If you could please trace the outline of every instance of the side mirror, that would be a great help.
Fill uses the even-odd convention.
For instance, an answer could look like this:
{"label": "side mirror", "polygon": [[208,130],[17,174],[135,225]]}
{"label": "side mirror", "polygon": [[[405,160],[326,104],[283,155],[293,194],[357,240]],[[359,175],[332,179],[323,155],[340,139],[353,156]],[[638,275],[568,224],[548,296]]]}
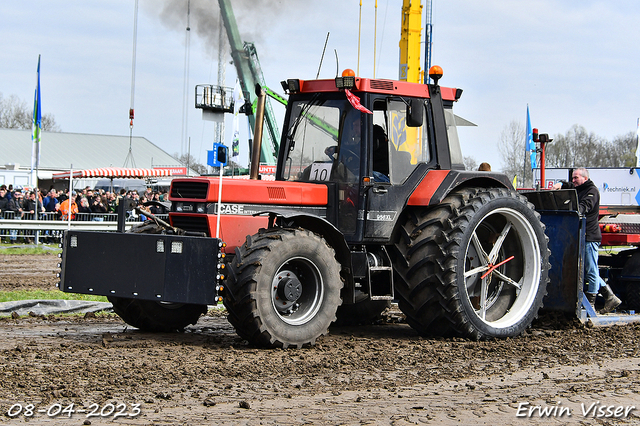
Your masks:
{"label": "side mirror", "polygon": [[407,117],[407,127],[420,127],[423,125],[424,109],[424,104],[422,100],[418,99],[411,99],[407,107],[406,115]]}

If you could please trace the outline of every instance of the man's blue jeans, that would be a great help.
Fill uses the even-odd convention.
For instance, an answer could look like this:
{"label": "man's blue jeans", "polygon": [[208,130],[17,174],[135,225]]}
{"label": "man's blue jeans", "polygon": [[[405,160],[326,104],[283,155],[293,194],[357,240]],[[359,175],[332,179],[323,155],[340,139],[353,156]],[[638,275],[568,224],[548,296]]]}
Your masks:
{"label": "man's blue jeans", "polygon": [[586,242],[585,247],[585,283],[587,283],[587,293],[597,294],[599,289],[600,288],[606,285],[599,275],[598,268],[598,249],[601,243],[595,242]]}

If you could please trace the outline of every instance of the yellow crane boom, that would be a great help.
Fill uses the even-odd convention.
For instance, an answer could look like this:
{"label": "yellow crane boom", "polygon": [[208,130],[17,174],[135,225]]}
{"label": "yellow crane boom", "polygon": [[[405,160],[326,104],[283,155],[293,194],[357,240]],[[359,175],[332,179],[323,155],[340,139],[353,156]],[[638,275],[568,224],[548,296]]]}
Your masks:
{"label": "yellow crane boom", "polygon": [[422,2],[418,0],[403,0],[402,16],[400,48],[400,61],[399,80],[417,83],[422,83],[422,71],[420,65],[422,5]]}

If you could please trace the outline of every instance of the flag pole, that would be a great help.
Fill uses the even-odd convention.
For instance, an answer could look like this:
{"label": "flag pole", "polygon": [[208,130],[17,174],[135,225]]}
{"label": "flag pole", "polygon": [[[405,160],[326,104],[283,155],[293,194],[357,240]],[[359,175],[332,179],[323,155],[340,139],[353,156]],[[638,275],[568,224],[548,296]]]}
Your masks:
{"label": "flag pole", "polygon": [[525,143],[524,159],[523,164],[523,173],[522,184],[525,185],[526,185],[526,163],[528,151],[527,150],[527,146],[528,142],[526,140]]}
{"label": "flag pole", "polygon": [[[31,173],[33,179],[33,171],[35,165],[35,184],[32,180],[33,189],[35,194],[35,199],[34,220],[38,220],[39,193],[38,182],[38,177],[40,154],[40,144],[42,127],[41,106],[40,79],[40,63],[41,55],[39,54],[38,59],[36,87],[34,97],[34,105],[32,125],[32,140],[33,144],[32,151],[32,156]],[[36,247],[39,243],[39,231],[37,228],[35,235],[35,241]]]}
{"label": "flag pole", "polygon": [[[36,169],[36,177],[35,198],[35,203],[34,220],[38,221],[39,217],[38,213],[39,189],[37,183],[38,182],[37,173],[37,166]],[[39,244],[39,229],[36,229],[35,239],[35,243],[37,247]]]}
{"label": "flag pole", "polygon": [[72,204],[73,198],[72,200],[73,189],[72,191],[73,185],[73,164],[70,164],[69,181],[69,186],[68,207],[68,212],[67,217],[68,229],[70,232],[71,226],[71,222]]}
{"label": "flag pole", "polygon": [[526,173],[526,154],[529,154],[531,170],[532,174],[532,185],[535,189],[535,175],[534,170],[537,166],[536,157],[536,148],[535,141],[533,135],[533,130],[531,124],[529,109],[529,105],[527,103],[527,113],[526,134],[527,132],[525,147],[525,166],[524,170]]}
{"label": "flag pole", "polygon": [[640,118],[638,118],[637,123],[636,138],[637,142],[636,151],[636,168],[640,168]]}

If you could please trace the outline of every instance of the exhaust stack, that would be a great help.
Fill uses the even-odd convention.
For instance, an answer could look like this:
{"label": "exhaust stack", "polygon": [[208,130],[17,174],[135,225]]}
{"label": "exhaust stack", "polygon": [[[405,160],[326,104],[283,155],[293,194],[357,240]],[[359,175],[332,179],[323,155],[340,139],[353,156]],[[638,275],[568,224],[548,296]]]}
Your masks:
{"label": "exhaust stack", "polygon": [[250,179],[256,180],[259,179],[259,173],[260,157],[264,122],[266,99],[266,94],[259,84],[256,84],[255,91],[258,98],[256,109],[256,118],[251,158]]}

